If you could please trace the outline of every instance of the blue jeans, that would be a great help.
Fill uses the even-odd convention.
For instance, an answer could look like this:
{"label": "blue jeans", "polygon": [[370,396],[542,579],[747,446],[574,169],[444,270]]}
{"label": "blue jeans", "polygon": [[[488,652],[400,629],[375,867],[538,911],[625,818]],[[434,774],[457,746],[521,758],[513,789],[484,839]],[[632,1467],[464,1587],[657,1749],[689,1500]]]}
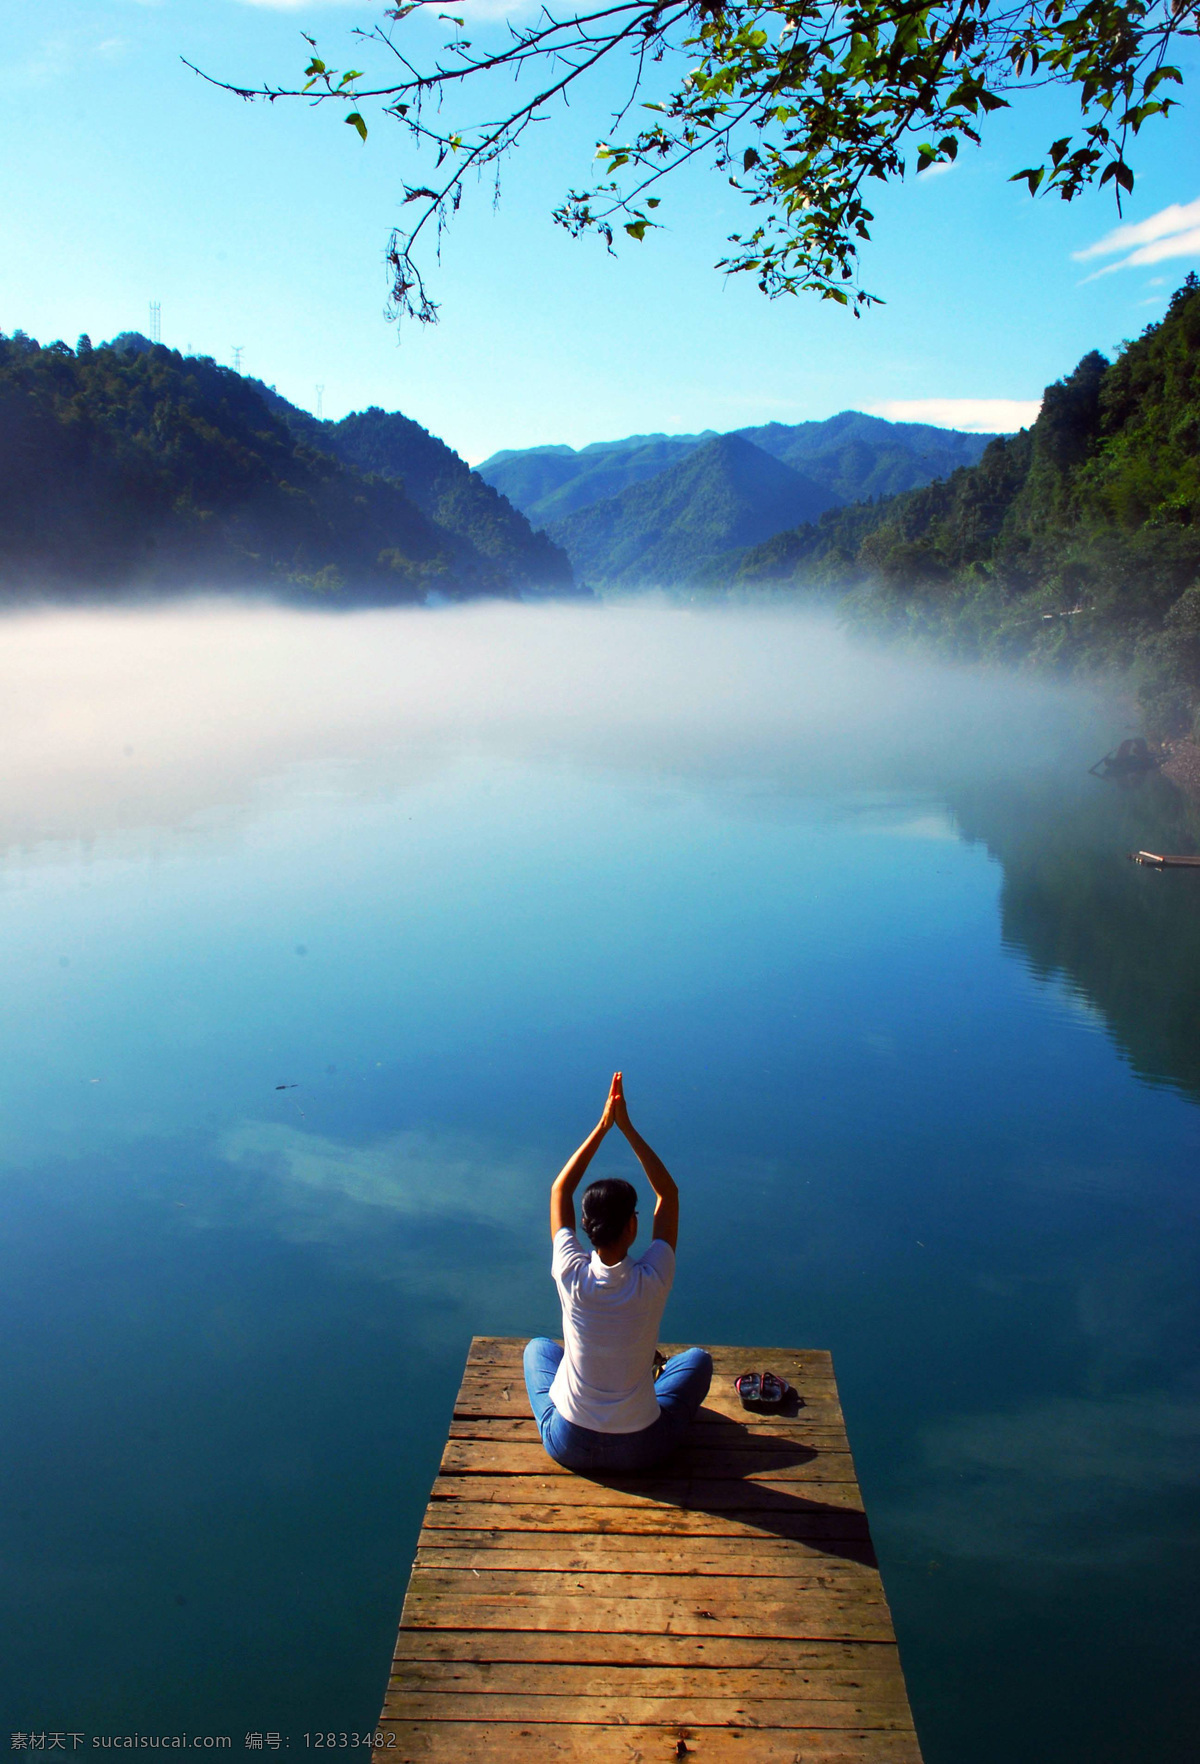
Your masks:
{"label": "blue jeans", "polygon": [[619,1474],[650,1469],[681,1444],[710,1387],[713,1359],[704,1349],[692,1348],[669,1358],[654,1384],[660,1412],[657,1420],[645,1429],[631,1433],[602,1433],[568,1422],[558,1414],[548,1394],[565,1349],[547,1338],[534,1338],[524,1349],[524,1372],[530,1403],[547,1454],[566,1469],[579,1472]]}

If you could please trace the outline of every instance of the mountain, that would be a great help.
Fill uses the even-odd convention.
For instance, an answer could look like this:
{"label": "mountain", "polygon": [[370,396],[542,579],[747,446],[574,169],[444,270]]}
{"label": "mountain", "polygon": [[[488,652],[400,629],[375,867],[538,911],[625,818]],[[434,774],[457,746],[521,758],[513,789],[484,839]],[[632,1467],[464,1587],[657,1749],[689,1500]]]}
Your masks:
{"label": "mountain", "polygon": [[895,423],[859,412],[845,411],[827,420],[793,425],[772,424],[737,431],[746,439],[821,484],[839,504],[893,495],[949,475],[954,469],[976,463],[993,436],[972,434],[915,423]]}
{"label": "mountain", "polygon": [[[131,332],[95,349],[85,336],[74,351],[61,342],[45,348],[20,333],[0,339],[0,594],[263,588],[378,602],[423,600],[431,590],[447,596],[519,593],[532,582],[570,583],[567,561],[481,481],[476,491],[453,486],[454,469],[444,463],[440,494],[422,478],[418,498],[397,477],[364,473],[319,444],[323,427],[263,387],[205,358],[185,357]],[[495,504],[494,531],[488,527],[484,505]],[[461,478],[473,478],[464,462],[457,462]]]}
{"label": "mountain", "polygon": [[610,498],[584,508],[551,526],[551,535],[567,552],[577,575],[591,586],[634,589],[683,584],[721,555],[751,545],[758,538],[820,513],[832,499],[816,484],[735,435],[725,435],[705,442],[665,471]]}
{"label": "mountain", "polygon": [[319,422],[272,393],[268,394],[285,419],[310,445],[326,452],[358,472],[401,481],[408,496],[439,529],[456,537],[518,588],[545,593],[570,591],[573,582],[567,557],[541,532],[535,532],[526,517],[446,444],[408,417],[373,406],[335,422]]}
{"label": "mountain", "polygon": [[701,436],[642,435],[613,442],[594,443],[578,451],[559,446],[494,455],[478,469],[483,476],[539,526],[547,526],[592,503],[604,500],[635,484],[647,480],[680,460],[714,436],[709,432]]}
{"label": "mountain", "polygon": [[1192,274],[1171,300],[1166,317],[1123,347],[1113,362],[1093,351],[1070,374],[1047,389],[1039,417],[1030,430],[991,442],[979,462],[937,482],[879,503],[838,509],[711,569],[708,580],[737,592],[835,590],[852,620],[880,631],[921,636],[956,654],[1034,661],[1059,668],[1133,667],[1149,726],[1164,735],[1186,730],[1200,707],[1200,281]]}
{"label": "mountain", "polygon": [[[889,422],[849,410],[825,421],[788,425],[774,423],[733,433],[822,486],[832,501],[842,503],[900,493],[977,461],[991,437],[934,428],[928,425]],[[714,439],[713,430],[695,436],[642,435],[588,446],[578,452],[563,446],[497,453],[479,467],[479,472],[537,525],[548,526],[594,502],[604,500],[654,476]]]}

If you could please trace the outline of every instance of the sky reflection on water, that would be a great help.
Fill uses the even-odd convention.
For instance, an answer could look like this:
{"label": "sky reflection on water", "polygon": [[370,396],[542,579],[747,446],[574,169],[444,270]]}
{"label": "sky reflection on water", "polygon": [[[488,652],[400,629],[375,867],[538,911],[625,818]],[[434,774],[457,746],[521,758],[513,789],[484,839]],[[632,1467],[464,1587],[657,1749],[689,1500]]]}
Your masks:
{"label": "sky reflection on water", "polygon": [[0,1239],[4,1245],[5,1577],[15,1626],[0,1654],[0,1709],[13,1728],[250,1730],[367,1727],[374,1721],[411,1550],[470,1334],[550,1330],[556,1321],[543,1234],[547,1181],[593,1119],[613,1066],[625,1067],[634,1113],[684,1186],[680,1279],[665,1326],[674,1338],[831,1346],[930,1764],[1189,1757],[1195,1524],[1196,1358],[1197,947],[1193,896],[1124,862],[1132,833],[1187,821],[1170,795],[1120,796],[1085,775],[1124,714],[1097,695],[852,650],[830,626],[786,615],[553,606],[332,617],[213,605],[13,619],[4,627],[2,903],[8,1008],[0,1025]]}

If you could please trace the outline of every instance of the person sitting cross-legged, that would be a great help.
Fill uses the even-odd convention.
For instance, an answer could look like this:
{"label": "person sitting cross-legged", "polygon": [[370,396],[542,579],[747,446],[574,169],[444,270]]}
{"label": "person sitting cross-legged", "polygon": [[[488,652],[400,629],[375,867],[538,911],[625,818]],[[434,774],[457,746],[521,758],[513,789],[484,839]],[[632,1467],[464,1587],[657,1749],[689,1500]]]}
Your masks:
{"label": "person sitting cross-legged", "polygon": [[[695,1347],[669,1358],[655,1381],[654,1364],[659,1325],[674,1278],[679,1204],[677,1187],[661,1161],[631,1125],[619,1071],[614,1076],[602,1118],[558,1176],[551,1189],[552,1273],[561,1299],[564,1346],[543,1337],[529,1341],[523,1357],[529,1399],[546,1452],[563,1467],[573,1471],[617,1474],[648,1470],[681,1443],[710,1386],[713,1365],[709,1353]],[[574,1194],[603,1138],[614,1125],[626,1136],[656,1196],[652,1244],[639,1260],[629,1256],[638,1228],[636,1191],[627,1181],[609,1178],[591,1183],[582,1197],[582,1226],[593,1247],[590,1257],[575,1236]]]}

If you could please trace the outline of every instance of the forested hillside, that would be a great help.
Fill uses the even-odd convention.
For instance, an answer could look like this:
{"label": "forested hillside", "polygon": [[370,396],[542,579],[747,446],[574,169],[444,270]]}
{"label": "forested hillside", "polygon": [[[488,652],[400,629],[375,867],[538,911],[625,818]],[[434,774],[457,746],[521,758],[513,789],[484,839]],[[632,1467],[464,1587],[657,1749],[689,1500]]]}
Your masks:
{"label": "forested hillside", "polygon": [[1183,731],[1200,708],[1200,285],[1193,274],[1174,297],[1165,318],[1122,348],[1114,362],[1091,352],[1067,378],[1048,388],[1040,416],[1031,429],[991,443],[977,465],[891,500],[839,509],[749,551],[733,568],[716,567],[709,581],[740,591],[836,590],[853,621],[891,634],[917,634],[959,654],[1032,659],[1064,668],[1135,667],[1150,725],[1165,734]]}
{"label": "forested hillside", "polygon": [[827,507],[832,498],[819,485],[734,435],[716,437],[663,473],[551,525],[551,535],[567,552],[580,579],[593,587],[634,590],[685,585],[715,559]]}
{"label": "forested hillside", "polygon": [[573,581],[567,556],[542,532],[533,530],[527,518],[444,442],[407,416],[372,406],[336,422],[321,422],[263,388],[288,425],[312,446],[327,452],[355,471],[400,480],[408,496],[439,529],[454,536],[516,586],[543,592],[570,590]]}
{"label": "forested hillside", "polygon": [[565,446],[498,453],[479,467],[480,474],[539,526],[558,521],[584,508],[614,496],[667,470],[714,436],[671,436],[655,434],[629,437],[613,442],[595,443],[577,451]]}
{"label": "forested hillside", "polygon": [[774,423],[738,431],[743,438],[820,483],[836,504],[898,494],[948,475],[960,467],[976,463],[993,437],[940,428],[921,423],[893,422],[857,411],[846,411],[823,421],[789,425]]}
{"label": "forested hillside", "polygon": [[[486,485],[457,490],[447,465],[441,492],[411,491],[393,474],[369,475],[320,445],[324,428],[254,383],[206,358],[186,357],[131,333],[94,349],[85,336],[74,351],[60,342],[45,348],[20,333],[0,340],[0,595],[199,589],[269,588],[289,593],[384,601],[420,599],[432,591],[451,597],[570,585],[567,560]],[[458,512],[474,496],[484,508]],[[419,430],[431,449],[442,446]],[[474,477],[460,460],[460,477]]]}

